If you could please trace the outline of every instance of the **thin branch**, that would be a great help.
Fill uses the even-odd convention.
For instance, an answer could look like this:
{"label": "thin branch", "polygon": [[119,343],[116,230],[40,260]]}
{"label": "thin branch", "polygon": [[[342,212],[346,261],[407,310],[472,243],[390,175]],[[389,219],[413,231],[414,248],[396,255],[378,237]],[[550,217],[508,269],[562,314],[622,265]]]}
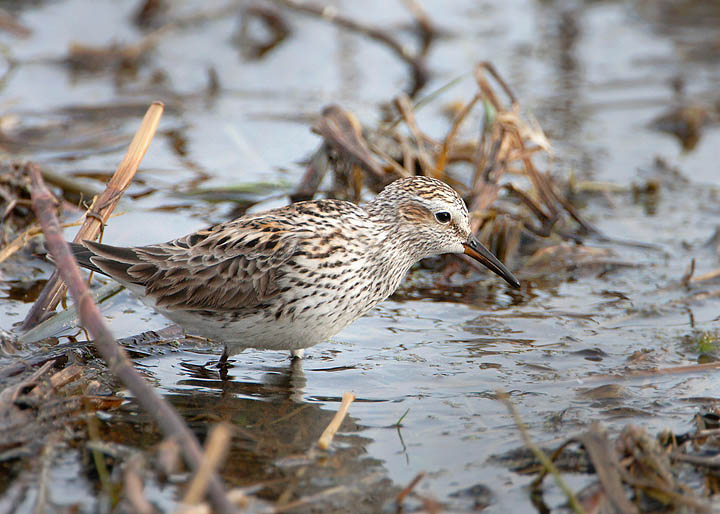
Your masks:
{"label": "thin branch", "polygon": [[417,474],[405,488],[397,494],[395,501],[398,512],[402,507],[402,505],[405,499],[426,475],[424,471]]}
{"label": "thin branch", "polygon": [[419,55],[424,57],[427,53],[432,42],[438,34],[427,12],[421,4],[416,0],[401,0],[413,17],[417,25],[418,32],[422,45]]}
{"label": "thin branch", "polygon": [[689,281],[692,283],[696,283],[711,280],[720,277],[720,269],[718,269],[699,275],[695,276],[691,276]]}
{"label": "thin branch", "polygon": [[183,499],[183,503],[187,505],[198,504],[205,494],[210,479],[219,465],[224,461],[232,438],[232,427],[227,423],[220,423],[212,428],[207,440],[204,457]]}
{"label": "thin branch", "polygon": [[417,154],[425,176],[436,177],[442,175],[436,168],[425,147],[425,139],[417,123],[412,105],[409,97],[404,94],[399,94],[395,101],[396,106],[413,136],[417,147]]}
{"label": "thin branch", "polygon": [[530,438],[526,426],[520,417],[508,394],[502,391],[498,391],[498,399],[502,401],[506,406],[512,417],[520,433],[524,443],[527,447],[541,463],[544,468],[552,475],[556,483],[567,497],[570,508],[578,514],[584,514],[584,510],[573,492],[561,476],[559,471],[555,465],[544,452]]}
{"label": "thin branch", "polygon": [[344,392],[342,400],[339,409],[321,436],[318,441],[318,447],[325,450],[328,449],[336,432],[339,428],[346,415],[350,405],[355,399],[355,395],[349,392]]}
{"label": "thin branch", "polygon": [[475,105],[481,98],[481,94],[476,94],[471,101],[467,103],[455,118],[451,127],[443,142],[442,148],[440,153],[437,157],[435,167],[439,172],[443,173],[448,160],[448,156],[451,143],[455,137],[460,127],[468,115]]}
{"label": "thin branch", "polygon": [[411,67],[413,78],[408,94],[412,98],[424,86],[428,79],[428,73],[422,60],[422,55],[416,55],[407,47],[401,44],[385,31],[378,28],[366,25],[338,14],[335,7],[308,3],[297,0],[272,0],[277,4],[302,13],[322,18],[345,29],[362,34],[385,45]]}

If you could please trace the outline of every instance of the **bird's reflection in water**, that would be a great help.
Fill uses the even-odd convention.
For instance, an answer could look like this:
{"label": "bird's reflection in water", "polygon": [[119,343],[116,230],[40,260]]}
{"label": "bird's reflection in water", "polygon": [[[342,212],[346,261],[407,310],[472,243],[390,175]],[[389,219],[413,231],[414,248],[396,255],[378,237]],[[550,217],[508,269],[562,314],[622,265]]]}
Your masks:
{"label": "bird's reflection in water", "polygon": [[299,359],[293,359],[288,366],[266,367],[261,381],[243,381],[238,373],[237,377],[232,374],[233,369],[242,369],[231,365],[227,368],[218,368],[212,365],[200,365],[190,362],[184,361],[179,364],[180,368],[188,374],[189,378],[177,381],[178,386],[221,390],[224,394],[238,395],[268,400],[286,398],[298,403],[302,403],[304,391],[307,381],[303,367],[303,362]]}
{"label": "bird's reflection in water", "polygon": [[[368,456],[366,447],[372,440],[359,434],[363,429],[351,415],[347,416],[333,444],[333,451],[329,454],[315,450],[317,440],[332,418],[340,401],[340,397],[325,397],[323,403],[304,398],[306,379],[302,361],[295,360],[290,365],[263,368],[261,379],[248,379],[240,365],[230,369],[229,376],[222,380],[219,369],[183,361],[178,372],[186,376],[177,382],[174,388],[166,388],[166,398],[175,406],[202,441],[213,422],[226,421],[233,425],[235,435],[222,474],[229,486],[251,487],[255,494],[269,501],[292,501],[325,491],[330,485],[340,486],[336,493],[323,500],[320,508],[334,510],[340,505],[353,505],[360,498],[373,498],[368,512],[377,512],[385,500],[394,496],[398,489],[388,478],[382,461]],[[258,376],[256,367],[250,371]]]}

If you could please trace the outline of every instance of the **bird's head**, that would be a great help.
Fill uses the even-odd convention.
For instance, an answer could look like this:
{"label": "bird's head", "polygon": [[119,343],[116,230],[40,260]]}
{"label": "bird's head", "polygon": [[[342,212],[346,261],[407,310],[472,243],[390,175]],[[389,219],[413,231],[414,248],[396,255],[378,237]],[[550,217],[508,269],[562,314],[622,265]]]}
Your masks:
{"label": "bird's head", "polygon": [[467,254],[504,279],[507,283],[516,288],[520,287],[519,282],[512,274],[471,232],[469,214],[464,202],[454,189],[443,182],[432,178],[421,176],[415,176],[397,180],[388,185],[368,206],[368,210],[374,217],[379,217],[391,226],[390,238],[397,237],[404,247],[409,248],[415,260],[435,255],[447,253]]}

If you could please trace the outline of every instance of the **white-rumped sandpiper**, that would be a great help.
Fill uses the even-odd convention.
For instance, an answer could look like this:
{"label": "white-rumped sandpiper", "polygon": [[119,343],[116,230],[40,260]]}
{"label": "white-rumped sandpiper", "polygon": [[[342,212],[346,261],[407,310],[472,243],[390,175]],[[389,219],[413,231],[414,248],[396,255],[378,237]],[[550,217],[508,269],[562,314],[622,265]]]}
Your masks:
{"label": "white-rumped sandpiper", "polygon": [[294,356],[302,356],[302,350],[327,340],[394,292],[412,265],[423,258],[444,253],[464,253],[479,261],[514,287],[519,287],[519,281],[471,233],[468,212],[463,200],[451,187],[436,179],[418,176],[397,180],[386,187],[373,201],[361,206],[350,202],[328,199],[295,203],[285,207],[248,215],[165,243],[138,247],[116,247],[90,242],[72,247],[81,266],[112,277],[155,309],[193,334],[203,336],[226,344],[221,362],[247,348],[290,350]]}

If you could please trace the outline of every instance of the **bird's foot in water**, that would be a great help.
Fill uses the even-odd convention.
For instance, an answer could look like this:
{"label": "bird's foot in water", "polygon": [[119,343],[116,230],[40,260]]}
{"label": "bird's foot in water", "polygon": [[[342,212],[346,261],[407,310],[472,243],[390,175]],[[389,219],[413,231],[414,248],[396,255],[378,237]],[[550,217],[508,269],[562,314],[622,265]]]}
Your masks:
{"label": "bird's foot in water", "polygon": [[223,352],[218,362],[213,366],[221,371],[221,376],[227,375],[227,370],[234,366],[228,361],[229,355],[228,347],[224,347]]}

